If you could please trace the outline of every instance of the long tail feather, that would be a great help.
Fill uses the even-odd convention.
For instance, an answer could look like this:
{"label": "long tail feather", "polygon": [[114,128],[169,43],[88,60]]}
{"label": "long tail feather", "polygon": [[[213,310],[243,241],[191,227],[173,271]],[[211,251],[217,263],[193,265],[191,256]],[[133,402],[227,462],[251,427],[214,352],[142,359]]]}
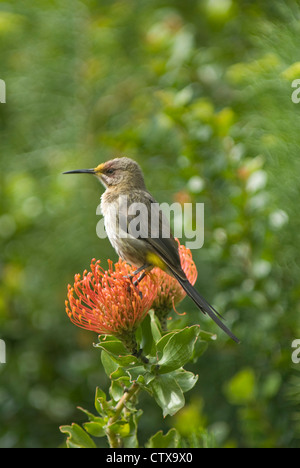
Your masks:
{"label": "long tail feather", "polygon": [[240,343],[240,341],[224,324],[218,316],[219,314],[197,291],[189,282],[187,279],[182,279],[177,273],[173,271],[172,273],[186,292],[189,297],[190,297],[203,313],[207,313],[216,324],[231,338],[237,343]]}

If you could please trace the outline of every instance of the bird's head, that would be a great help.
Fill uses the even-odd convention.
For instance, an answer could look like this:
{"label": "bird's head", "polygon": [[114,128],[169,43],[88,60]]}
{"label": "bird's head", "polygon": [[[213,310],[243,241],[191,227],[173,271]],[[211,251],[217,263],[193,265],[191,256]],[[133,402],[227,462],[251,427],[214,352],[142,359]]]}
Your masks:
{"label": "bird's head", "polygon": [[117,187],[120,189],[124,188],[128,190],[133,189],[145,189],[145,185],[143,175],[140,166],[133,160],[125,157],[113,159],[99,165],[93,169],[85,169],[69,171],[63,174],[86,173],[94,175],[99,179],[106,188]]}

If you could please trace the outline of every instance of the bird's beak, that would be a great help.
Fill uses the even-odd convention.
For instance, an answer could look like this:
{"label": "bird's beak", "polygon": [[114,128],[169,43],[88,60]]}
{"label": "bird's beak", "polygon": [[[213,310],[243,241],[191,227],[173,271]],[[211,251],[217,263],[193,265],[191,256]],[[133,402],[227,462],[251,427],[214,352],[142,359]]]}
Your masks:
{"label": "bird's beak", "polygon": [[80,170],[75,170],[64,172],[62,173],[65,174],[71,174],[84,173],[91,174],[95,175],[95,170],[93,169],[82,169]]}
{"label": "bird's beak", "polygon": [[64,172],[62,173],[65,174],[70,174],[85,173],[94,175],[98,175],[100,176],[102,172],[103,166],[104,168],[104,163],[101,164],[96,167],[97,168],[91,169],[85,169],[75,170]]}

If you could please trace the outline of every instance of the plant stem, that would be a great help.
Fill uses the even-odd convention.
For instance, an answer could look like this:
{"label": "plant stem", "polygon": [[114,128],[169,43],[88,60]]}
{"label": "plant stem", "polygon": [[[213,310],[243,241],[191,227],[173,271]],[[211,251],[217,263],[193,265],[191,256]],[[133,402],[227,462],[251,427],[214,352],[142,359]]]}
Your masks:
{"label": "plant stem", "polygon": [[124,393],[124,394],[116,405],[115,412],[114,416],[109,419],[106,432],[108,438],[109,444],[111,448],[120,448],[122,445],[122,441],[110,428],[118,419],[121,413],[126,406],[126,404],[140,389],[139,385],[134,382],[131,386],[128,391]]}

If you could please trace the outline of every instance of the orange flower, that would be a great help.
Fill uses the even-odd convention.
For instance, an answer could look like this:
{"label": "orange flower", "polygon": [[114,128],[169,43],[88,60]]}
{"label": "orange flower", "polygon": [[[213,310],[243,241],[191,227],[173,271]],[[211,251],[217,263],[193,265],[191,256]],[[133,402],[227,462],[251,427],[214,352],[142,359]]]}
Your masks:
{"label": "orange flower", "polygon": [[135,286],[130,279],[125,277],[128,273],[128,265],[124,262],[120,262],[114,265],[109,260],[109,268],[107,272],[100,267],[100,261],[93,259],[91,263],[91,272],[84,271],[82,278],[79,274],[75,275],[75,282],[73,287],[68,286],[68,300],[66,300],[66,311],[71,321],[79,327],[97,332],[99,334],[107,334],[116,336],[124,341],[124,343],[132,338],[135,331],[146,315],[152,304],[157,292],[157,288],[151,279],[151,275],[147,275],[141,283]]}
{"label": "orange flower", "polygon": [[[154,279],[157,284],[157,295],[151,307],[155,310],[157,316],[161,319],[161,323],[165,321],[166,316],[172,308],[175,308],[175,305],[182,301],[186,294],[186,293],[175,278],[158,268],[154,268],[152,271]],[[191,251],[183,245],[180,245],[179,241],[177,240],[179,247],[179,252],[182,268],[191,284],[194,285],[197,278],[197,270],[194,261],[193,262]]]}

